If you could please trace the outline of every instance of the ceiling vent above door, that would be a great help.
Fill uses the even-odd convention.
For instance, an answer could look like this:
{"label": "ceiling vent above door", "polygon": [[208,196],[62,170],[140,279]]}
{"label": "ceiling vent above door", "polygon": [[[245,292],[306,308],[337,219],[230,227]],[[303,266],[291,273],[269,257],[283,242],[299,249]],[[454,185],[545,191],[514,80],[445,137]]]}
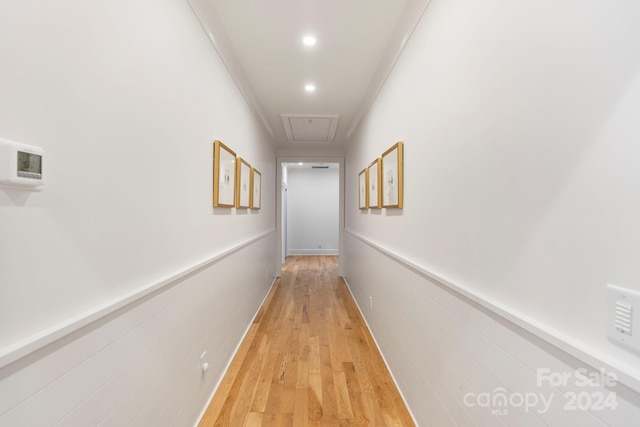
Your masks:
{"label": "ceiling vent above door", "polygon": [[289,141],[293,143],[329,143],[333,141],[338,123],[339,115],[311,115],[289,114],[282,114],[281,117],[285,132]]}

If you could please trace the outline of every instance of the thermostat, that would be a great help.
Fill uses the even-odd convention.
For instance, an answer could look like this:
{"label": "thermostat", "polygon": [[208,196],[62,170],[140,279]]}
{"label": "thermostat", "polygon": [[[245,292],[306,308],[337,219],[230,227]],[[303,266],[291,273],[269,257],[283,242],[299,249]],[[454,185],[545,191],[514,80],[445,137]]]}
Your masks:
{"label": "thermostat", "polygon": [[38,190],[40,186],[44,185],[43,172],[43,165],[44,151],[40,148],[0,138],[0,187],[18,188],[28,190]]}

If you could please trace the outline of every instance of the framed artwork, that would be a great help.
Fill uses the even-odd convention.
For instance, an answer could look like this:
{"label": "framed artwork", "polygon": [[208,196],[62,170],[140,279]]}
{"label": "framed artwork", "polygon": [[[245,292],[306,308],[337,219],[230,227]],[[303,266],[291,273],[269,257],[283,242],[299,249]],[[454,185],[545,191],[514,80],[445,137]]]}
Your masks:
{"label": "framed artwork", "polygon": [[368,209],[368,178],[369,177],[368,168],[364,168],[359,174],[359,209]]}
{"label": "framed artwork", "polygon": [[251,191],[250,187],[251,183],[251,165],[243,159],[238,157],[236,162],[237,168],[236,183],[237,187],[236,194],[236,208],[249,208],[250,206]]}
{"label": "framed artwork", "polygon": [[235,207],[236,189],[235,179],[236,173],[236,153],[220,141],[216,140],[214,143],[214,168],[213,191],[213,207]]}
{"label": "framed artwork", "polygon": [[392,208],[403,208],[403,142],[398,142],[382,154],[382,203],[383,207]]}
{"label": "framed artwork", "polygon": [[251,170],[251,199],[250,203],[251,209],[261,209],[261,173],[257,169],[253,168]]}
{"label": "framed artwork", "polygon": [[368,208],[380,208],[382,205],[380,190],[381,186],[381,160],[382,159],[378,158],[371,163],[368,167],[368,178],[367,182],[368,192]]}

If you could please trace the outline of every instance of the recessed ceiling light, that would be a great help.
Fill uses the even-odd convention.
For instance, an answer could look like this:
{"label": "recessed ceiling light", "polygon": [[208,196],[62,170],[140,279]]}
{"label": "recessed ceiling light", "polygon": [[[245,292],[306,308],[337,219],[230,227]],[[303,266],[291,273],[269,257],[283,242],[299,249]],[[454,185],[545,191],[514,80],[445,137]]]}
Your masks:
{"label": "recessed ceiling light", "polygon": [[307,84],[306,86],[305,84],[305,90],[308,92],[314,92],[316,88],[315,89],[315,85],[311,84]]}
{"label": "recessed ceiling light", "polygon": [[312,46],[316,44],[316,38],[313,36],[305,36],[303,39],[303,44],[307,46]]}
{"label": "recessed ceiling light", "polygon": [[303,166],[303,163],[301,162],[298,163],[299,166]]}

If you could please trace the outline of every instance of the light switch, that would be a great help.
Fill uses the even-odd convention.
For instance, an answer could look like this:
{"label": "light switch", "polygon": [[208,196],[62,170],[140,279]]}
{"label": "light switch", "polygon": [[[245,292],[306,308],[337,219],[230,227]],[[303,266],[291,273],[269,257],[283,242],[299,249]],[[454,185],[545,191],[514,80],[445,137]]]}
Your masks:
{"label": "light switch", "polygon": [[640,353],[640,316],[638,316],[638,310],[640,310],[640,292],[609,284],[607,285],[608,291],[608,312],[609,322],[608,332],[609,336],[613,341],[630,348]]}

